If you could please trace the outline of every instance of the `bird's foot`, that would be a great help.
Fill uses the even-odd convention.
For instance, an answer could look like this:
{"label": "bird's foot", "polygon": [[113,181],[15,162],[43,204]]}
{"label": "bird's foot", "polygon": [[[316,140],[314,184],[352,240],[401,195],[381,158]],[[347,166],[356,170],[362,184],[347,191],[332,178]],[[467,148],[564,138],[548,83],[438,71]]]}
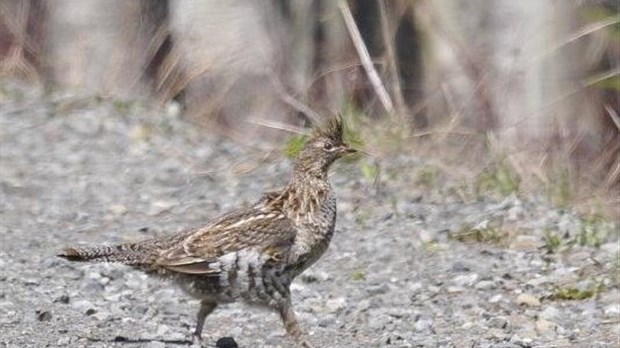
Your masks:
{"label": "bird's foot", "polygon": [[314,345],[310,343],[310,341],[306,339],[301,339],[303,340],[298,341],[299,346],[303,348],[315,348],[315,346]]}
{"label": "bird's foot", "polygon": [[192,347],[202,347],[203,340],[200,334],[194,333],[192,336]]}

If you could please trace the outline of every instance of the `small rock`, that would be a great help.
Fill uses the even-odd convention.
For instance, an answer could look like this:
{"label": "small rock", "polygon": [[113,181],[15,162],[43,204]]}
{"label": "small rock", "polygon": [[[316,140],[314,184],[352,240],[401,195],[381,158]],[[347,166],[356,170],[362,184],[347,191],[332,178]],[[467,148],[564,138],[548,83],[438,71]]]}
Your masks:
{"label": "small rock", "polygon": [[324,282],[330,279],[331,277],[329,273],[321,271],[318,271],[308,270],[301,275],[301,280],[305,282],[305,283]]}
{"label": "small rock", "polygon": [[413,327],[415,331],[419,332],[423,332],[432,331],[433,324],[433,320],[431,319],[419,319],[414,323]]}
{"label": "small rock", "polygon": [[540,303],[539,299],[532,295],[528,294],[522,294],[517,297],[516,301],[518,305],[526,305],[532,307],[536,307],[540,306],[541,303]]}
{"label": "small rock", "polygon": [[366,292],[370,295],[379,295],[384,294],[390,291],[390,289],[388,285],[384,283],[379,285],[369,286],[366,290]]}
{"label": "small rock", "polygon": [[112,214],[117,215],[123,215],[127,213],[128,211],[127,207],[123,205],[119,204],[115,204],[110,206],[109,205],[108,209]]}
{"label": "small rock", "polygon": [[37,320],[42,322],[49,321],[52,319],[52,316],[50,312],[49,311],[45,311],[37,310],[36,313]]}
{"label": "small rock", "polygon": [[508,320],[505,317],[501,316],[496,316],[498,317],[493,317],[489,319],[487,323],[489,327],[494,328],[502,329],[506,328],[508,324]]}
{"label": "small rock", "polygon": [[441,288],[440,287],[431,285],[432,286],[428,286],[427,290],[432,294],[438,294],[441,290]]}
{"label": "small rock", "polygon": [[157,326],[156,335],[161,337],[166,335],[170,330],[170,329],[167,325],[161,324]]}
{"label": "small rock", "polygon": [[615,255],[619,253],[620,253],[620,243],[616,242],[612,242],[604,244],[600,247],[600,249],[610,254],[611,255]]}
{"label": "small rock", "polygon": [[371,315],[368,320],[368,325],[371,329],[376,330],[383,330],[386,326],[387,324],[391,322],[391,318],[384,314],[381,314],[377,315]]}
{"label": "small rock", "polygon": [[522,338],[517,335],[513,335],[510,339],[510,342],[514,343],[516,345],[521,347],[526,348],[532,347],[532,342],[534,341],[530,338]]}
{"label": "small rock", "polygon": [[331,327],[335,325],[336,319],[334,315],[325,315],[327,316],[322,316],[319,320],[318,325],[321,327]]}
{"label": "small rock", "polygon": [[216,348],[238,348],[238,345],[234,339],[235,338],[229,337],[221,337],[223,338],[218,339],[216,343]]}
{"label": "small rock", "polygon": [[407,309],[402,307],[394,307],[387,310],[387,314],[395,318],[402,318],[409,315],[410,313],[411,312]]}
{"label": "small rock", "polygon": [[423,229],[418,232],[418,238],[424,243],[429,243],[433,242],[437,240],[437,236],[435,232],[434,234],[433,232],[426,229]]}
{"label": "small rock", "polygon": [[146,286],[146,275],[141,274],[127,273],[125,275],[125,285],[131,289],[135,290],[140,289]]}
{"label": "small rock", "polygon": [[486,333],[486,337],[490,338],[494,340],[499,340],[503,341],[508,339],[508,333],[504,330],[497,328],[490,328]]}
{"label": "small rock", "polygon": [[460,275],[453,278],[452,283],[457,286],[462,287],[467,287],[471,286],[475,283],[478,278],[478,274],[474,273],[466,275]]}
{"label": "small rock", "polygon": [[510,245],[510,249],[516,250],[527,251],[536,251],[545,244],[536,236],[523,235],[518,235]]}
{"label": "small rock", "polygon": [[62,337],[57,341],[57,345],[60,346],[65,346],[65,347],[69,345],[70,343],[70,337]]}
{"label": "small rock", "polygon": [[105,287],[104,282],[101,275],[98,271],[94,270],[85,274],[84,280],[81,286],[81,291],[92,292],[98,292],[102,291]]}
{"label": "small rock", "polygon": [[559,319],[561,315],[561,313],[556,307],[552,306],[548,306],[539,314],[540,318],[551,321],[554,321]]}
{"label": "small rock", "polygon": [[174,296],[176,291],[172,288],[162,288],[160,289],[155,291],[152,295],[147,298],[148,302],[161,304],[162,303],[167,303],[176,302],[177,298]]}
{"label": "small rock", "polygon": [[504,299],[503,295],[499,294],[496,295],[489,299],[489,303],[497,303],[503,300]]}
{"label": "small rock", "polygon": [[74,301],[71,303],[71,307],[78,311],[82,313],[85,313],[89,310],[94,310],[95,306],[90,302],[86,300],[77,300],[79,301]]}
{"label": "small rock", "polygon": [[[92,318],[98,321],[107,321],[110,317],[111,316],[109,312],[105,311],[94,311],[94,312],[90,314],[91,316],[92,314]],[[87,311],[87,315],[89,315],[88,312]]]}
{"label": "small rock", "polygon": [[371,304],[370,300],[366,299],[359,301],[357,305],[357,310],[361,312],[364,311],[368,310],[371,306]]}
{"label": "small rock", "polygon": [[553,322],[543,319],[539,319],[536,323],[536,330],[540,335],[544,335],[553,332],[555,332],[556,324]]}
{"label": "small rock", "polygon": [[62,294],[62,295],[56,298],[53,302],[61,303],[66,304],[68,304],[70,302],[70,298],[68,294]]}
{"label": "small rock", "polygon": [[455,272],[470,272],[473,268],[474,267],[470,264],[462,261],[457,261],[452,265],[451,270]]}
{"label": "small rock", "polygon": [[490,280],[485,280],[478,282],[475,286],[476,289],[481,290],[489,290],[497,288],[497,284],[494,281]]}
{"label": "small rock", "polygon": [[605,315],[612,316],[618,316],[620,313],[620,304],[616,304],[613,304],[606,307],[604,311]]}
{"label": "small rock", "polygon": [[155,216],[171,210],[173,208],[179,205],[179,201],[167,201],[159,200],[161,201],[156,201],[152,202],[151,206],[146,214],[150,216]]}
{"label": "small rock", "polygon": [[340,298],[336,298],[328,300],[327,301],[325,305],[326,309],[328,313],[336,314],[342,311],[347,308],[347,302],[346,298],[342,297],[338,297]]}
{"label": "small rock", "polygon": [[447,292],[452,294],[456,293],[460,293],[465,291],[465,288],[460,286],[448,286],[446,289]]}
{"label": "small rock", "polygon": [[123,276],[126,272],[126,270],[120,266],[116,264],[108,264],[107,267],[103,268],[100,273],[103,277],[108,278],[108,281],[111,280],[122,278]]}

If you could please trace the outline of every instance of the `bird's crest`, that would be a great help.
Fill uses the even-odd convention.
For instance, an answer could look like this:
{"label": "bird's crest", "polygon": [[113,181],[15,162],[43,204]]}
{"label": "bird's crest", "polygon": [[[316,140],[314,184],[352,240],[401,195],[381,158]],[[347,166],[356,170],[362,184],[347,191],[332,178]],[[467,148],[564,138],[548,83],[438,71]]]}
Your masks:
{"label": "bird's crest", "polygon": [[328,118],[322,123],[316,126],[311,136],[314,137],[327,137],[333,140],[338,142],[342,142],[343,136],[343,121],[342,117],[339,113],[337,116]]}

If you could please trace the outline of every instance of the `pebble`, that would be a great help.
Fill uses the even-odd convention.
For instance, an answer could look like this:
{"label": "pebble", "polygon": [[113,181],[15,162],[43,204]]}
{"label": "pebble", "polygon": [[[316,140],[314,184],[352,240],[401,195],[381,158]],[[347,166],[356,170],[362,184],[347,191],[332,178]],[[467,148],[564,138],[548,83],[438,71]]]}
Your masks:
{"label": "pebble", "polygon": [[395,318],[399,318],[399,319],[407,316],[410,315],[411,311],[409,309],[400,307],[392,307],[394,308],[390,308],[387,310],[387,314]]}
{"label": "pebble", "polygon": [[610,316],[616,316],[620,315],[620,304],[616,304],[613,304],[606,307],[604,311],[605,315]]}
{"label": "pebble", "polygon": [[160,337],[164,337],[170,330],[170,329],[167,325],[163,324],[159,324],[161,325],[158,325],[156,331],[156,335]]}
{"label": "pebble", "polygon": [[537,307],[541,305],[539,299],[532,295],[523,293],[525,294],[521,294],[517,297],[516,302],[519,305],[524,305],[532,307]]}
{"label": "pebble", "polygon": [[73,301],[71,303],[71,307],[76,310],[84,314],[88,313],[87,312],[95,309],[95,307],[92,303],[87,300],[81,299],[83,300],[79,300]]}
{"label": "pebble", "polygon": [[418,332],[426,332],[431,331],[432,328],[434,323],[432,319],[423,319],[421,318],[416,321],[413,326],[414,330]]}
{"label": "pebble", "polygon": [[500,302],[504,300],[504,296],[502,294],[498,294],[496,295],[495,295],[488,300],[489,303],[496,303]]}
{"label": "pebble", "polygon": [[368,326],[374,330],[382,330],[390,323],[392,319],[388,316],[384,314],[380,314],[376,315],[371,315],[368,319]]}
{"label": "pebble", "polygon": [[461,293],[465,291],[465,288],[461,286],[448,286],[446,289],[447,292],[452,294]]}
{"label": "pebble", "polygon": [[128,212],[128,208],[126,206],[119,204],[114,204],[110,206],[109,205],[108,209],[112,214],[117,215],[123,215],[127,213]]}
{"label": "pebble", "polygon": [[536,321],[536,330],[538,334],[543,335],[547,334],[551,332],[555,332],[555,329],[557,325],[553,322],[548,320],[542,319],[540,319]]}
{"label": "pebble", "polygon": [[453,278],[452,281],[453,284],[459,287],[469,287],[473,285],[477,280],[479,276],[475,273],[470,273],[472,274],[464,275],[460,275]]}
{"label": "pebble", "polygon": [[104,283],[105,282],[99,272],[94,270],[85,274],[84,279],[80,287],[83,292],[99,292],[103,291],[105,286]]}
{"label": "pebble", "polygon": [[367,299],[362,299],[364,300],[359,301],[357,305],[357,310],[360,312],[368,310],[371,306],[371,301]]}
{"label": "pebble", "polygon": [[333,314],[337,314],[341,312],[347,308],[347,299],[343,297],[339,297],[339,298],[330,299],[326,301],[325,305],[327,312]]}
{"label": "pebble", "polygon": [[489,290],[496,289],[497,287],[497,285],[495,281],[489,280],[484,280],[479,282],[475,285],[475,287],[476,289],[481,290]]}
{"label": "pebble", "polygon": [[49,321],[52,319],[52,315],[49,311],[45,311],[37,310],[36,312],[36,316],[37,320],[42,322]]}
{"label": "pebble", "polygon": [[367,293],[372,296],[377,295],[385,294],[389,292],[391,290],[390,289],[389,285],[384,283],[379,285],[369,286],[366,290]]}
{"label": "pebble", "polygon": [[452,265],[451,270],[454,272],[470,272],[473,268],[474,270],[474,265],[464,261],[457,261]]}
{"label": "pebble", "polygon": [[546,320],[553,321],[557,320],[561,317],[561,313],[559,309],[558,309],[554,306],[548,306],[540,313],[539,317]]}
{"label": "pebble", "polygon": [[501,316],[496,316],[498,317],[493,317],[488,320],[487,323],[488,326],[494,328],[503,329],[508,325],[508,321],[505,317]]}
{"label": "pebble", "polygon": [[72,340],[68,337],[62,337],[58,339],[57,344],[57,345],[61,347],[65,346],[65,347],[69,345],[71,341]]}

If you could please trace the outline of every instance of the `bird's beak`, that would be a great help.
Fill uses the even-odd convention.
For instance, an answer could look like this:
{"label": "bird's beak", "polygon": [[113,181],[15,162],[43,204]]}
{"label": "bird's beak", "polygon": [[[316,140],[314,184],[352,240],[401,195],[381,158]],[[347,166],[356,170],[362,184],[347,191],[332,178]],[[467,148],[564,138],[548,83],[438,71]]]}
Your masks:
{"label": "bird's beak", "polygon": [[357,150],[353,148],[352,148],[348,145],[344,145],[340,147],[340,152],[344,154],[349,154],[357,152]]}

